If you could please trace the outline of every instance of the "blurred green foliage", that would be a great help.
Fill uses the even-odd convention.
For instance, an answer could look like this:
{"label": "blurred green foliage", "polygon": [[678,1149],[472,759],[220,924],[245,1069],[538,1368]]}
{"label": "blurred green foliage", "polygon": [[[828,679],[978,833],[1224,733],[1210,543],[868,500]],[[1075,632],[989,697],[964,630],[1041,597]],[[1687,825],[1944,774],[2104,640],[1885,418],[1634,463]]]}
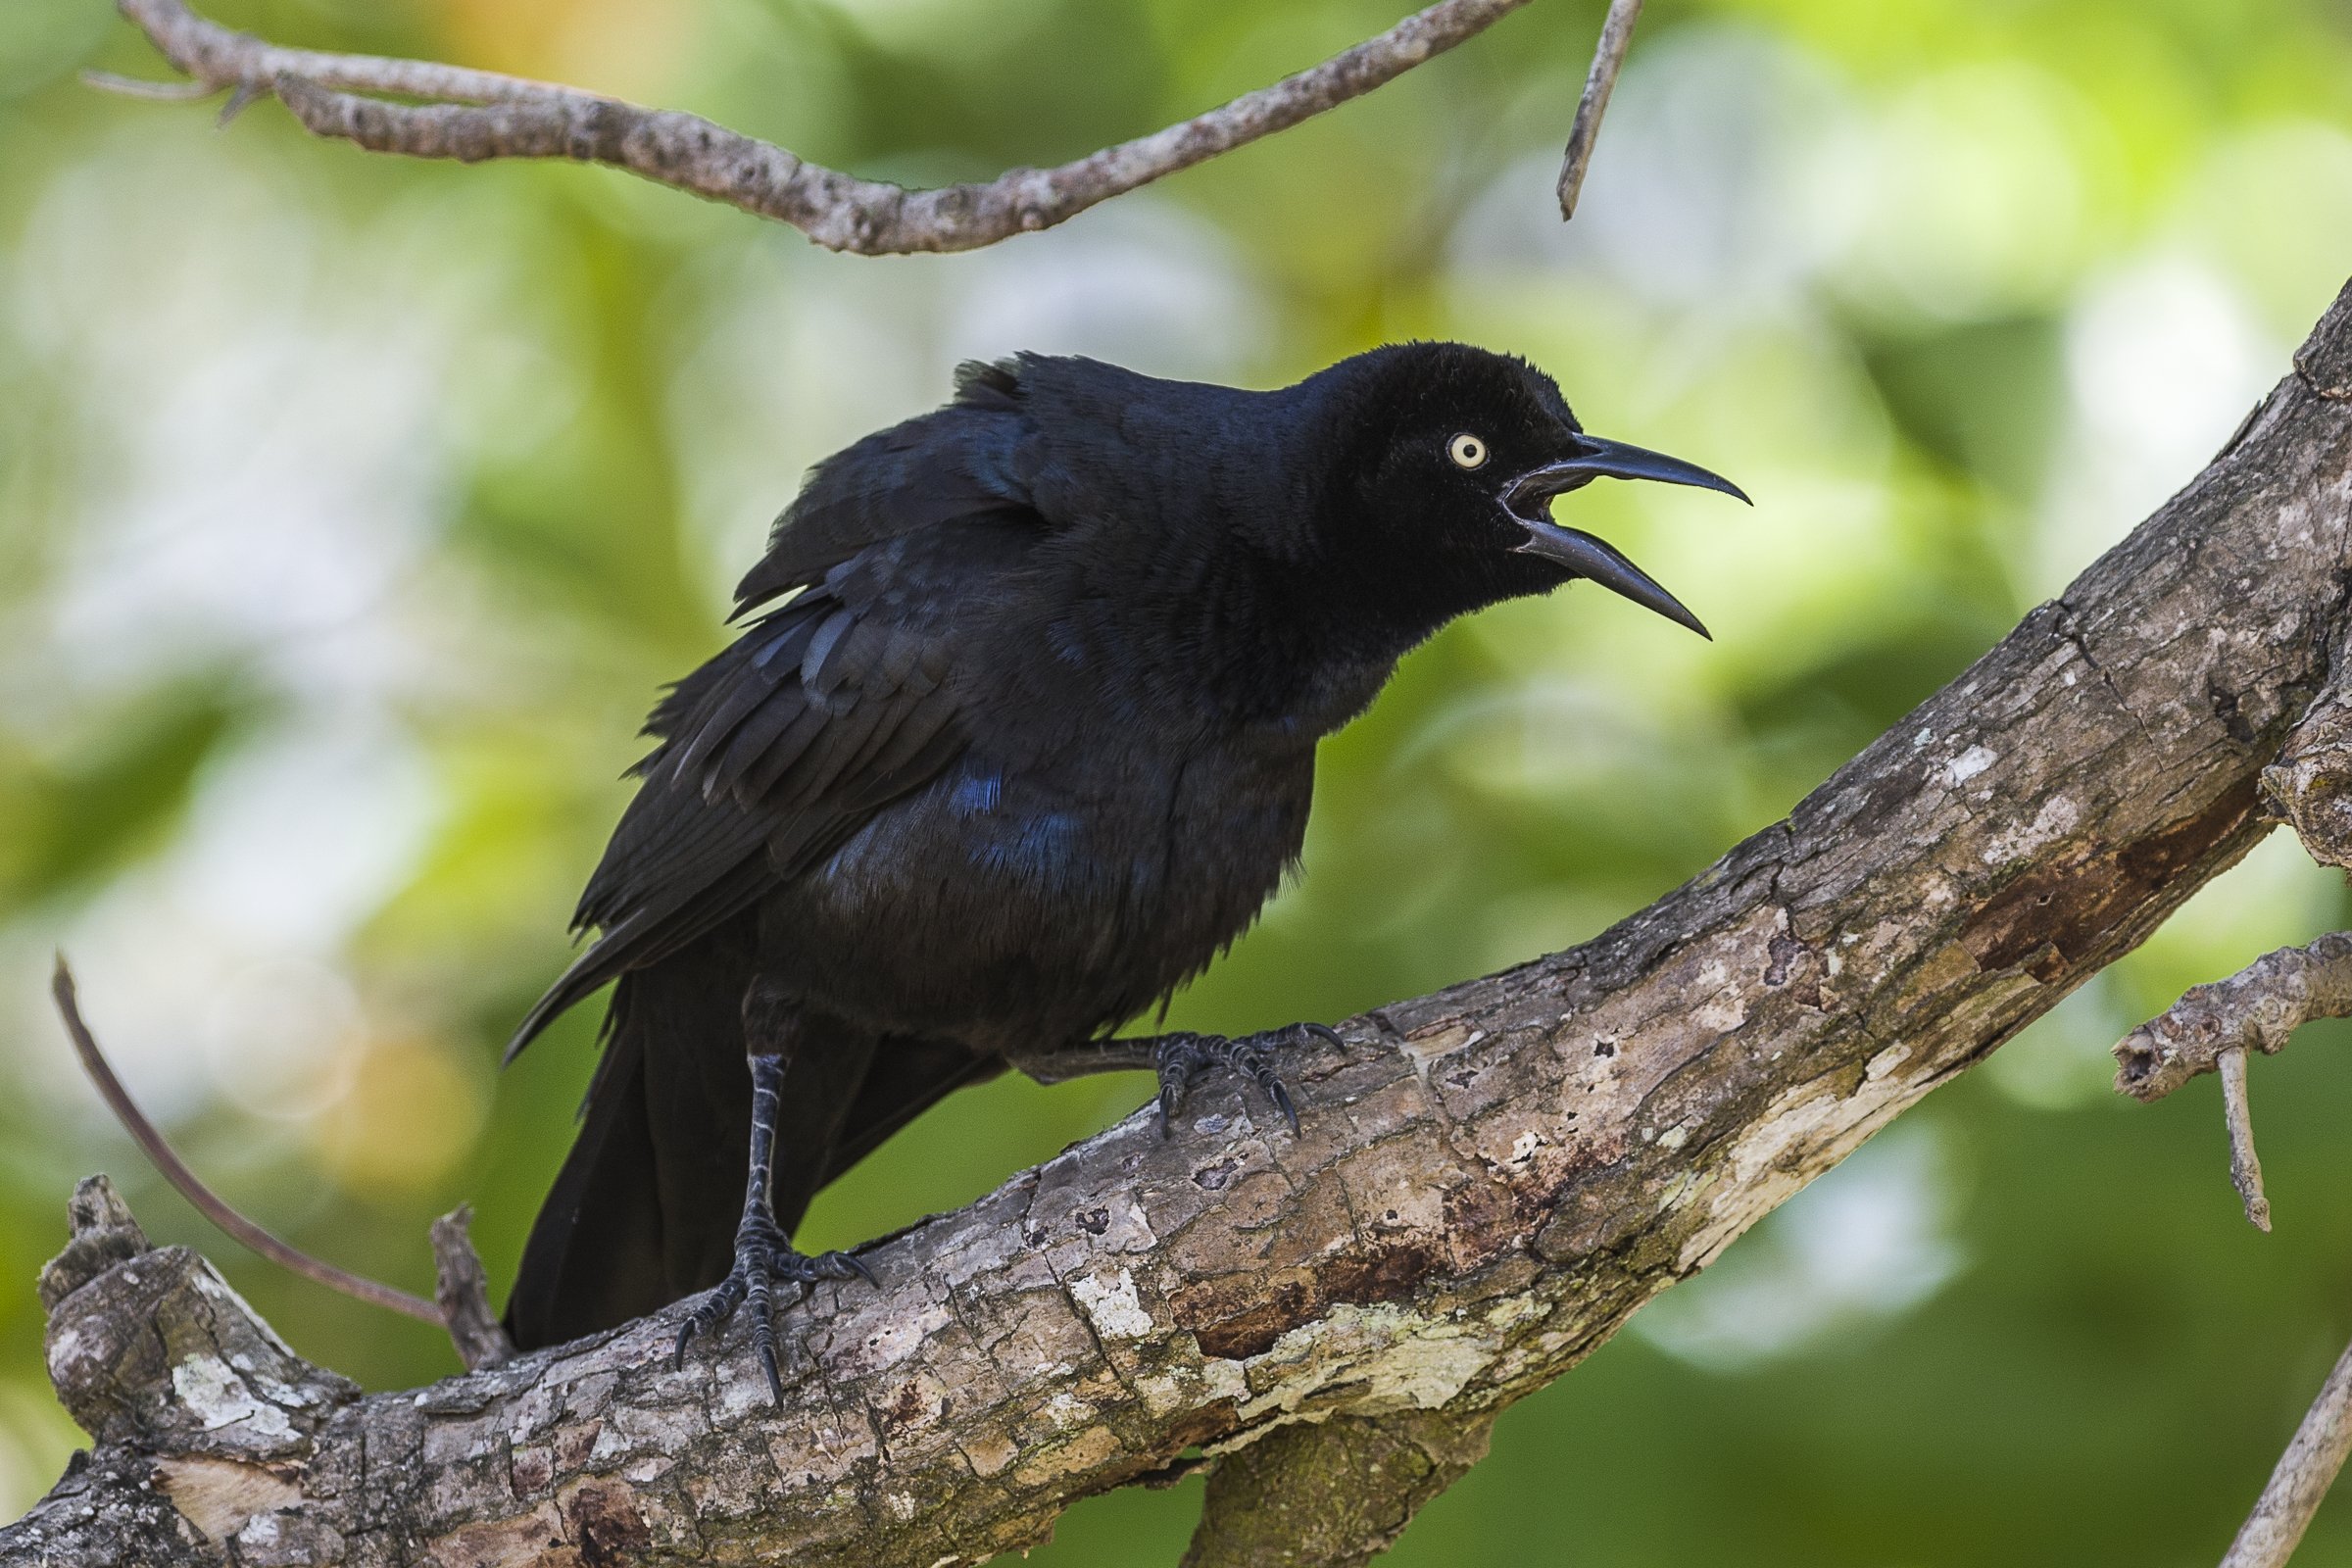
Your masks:
{"label": "blurred green foliage", "polygon": [[[602,170],[406,165],[310,141],[266,104],[216,134],[201,110],[101,98],[74,71],[157,69],[100,0],[9,0],[0,43],[0,1514],[38,1495],[75,1438],[47,1396],[31,1284],[76,1174],[112,1168],[154,1232],[205,1247],[301,1350],[380,1388],[449,1371],[437,1338],[252,1264],[163,1193],[74,1075],[41,983],[60,944],[122,1068],[200,1167],[254,1215],[336,1261],[421,1288],[426,1218],[469,1199],[494,1276],[510,1270],[592,1060],[590,1008],[499,1076],[497,1044],[564,956],[564,916],[615,813],[651,695],[718,643],[725,590],[809,461],[942,395],[956,360],[1031,347],[1262,385],[1385,338],[1449,334],[1526,353],[1556,373],[1592,427],[1705,461],[1757,495],[1752,517],[1620,486],[1574,503],[1710,620],[1712,646],[1586,593],[1495,610],[1417,652],[1372,714],[1327,746],[1305,877],[1176,1009],[1181,1025],[1238,1029],[1342,1014],[1581,940],[1678,882],[1788,807],[2131,526],[2218,446],[2352,267],[2352,22],[2328,0],[1659,0],[1647,10],[1574,226],[1557,224],[1548,186],[1600,5],[1545,0],[1368,100],[1043,234],[968,257],[864,261]],[[2235,1214],[2209,1083],[2150,1109],[2114,1102],[2103,1048],[2187,984],[2345,920],[2341,889],[2278,840],[2037,1028],[1809,1192],[1498,1429],[1494,1456],[1412,1528],[1396,1560],[1432,1564],[2184,1564],[2214,1561],[2352,1323],[2351,1059],[2327,1030],[2254,1071],[2279,1233],[2259,1238]],[[215,15],[287,42],[452,57],[695,109],[859,172],[927,183],[1072,157],[1298,68],[1395,20],[1396,0],[220,0]],[[825,1196],[807,1239],[844,1245],[967,1200],[1141,1101],[1140,1082],[967,1092]],[[1196,1485],[1083,1505],[1041,1563],[1171,1563],[1199,1503]],[[2297,1562],[2352,1565],[2352,1511],[2335,1504]]]}

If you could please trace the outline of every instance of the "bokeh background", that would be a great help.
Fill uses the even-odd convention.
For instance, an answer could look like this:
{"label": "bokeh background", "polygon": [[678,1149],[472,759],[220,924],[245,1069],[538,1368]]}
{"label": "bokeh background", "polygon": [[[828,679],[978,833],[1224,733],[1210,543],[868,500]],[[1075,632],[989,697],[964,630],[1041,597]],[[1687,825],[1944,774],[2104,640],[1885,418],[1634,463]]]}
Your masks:
{"label": "bokeh background", "polygon": [[[53,950],[75,959],[90,1013],[137,1095],[234,1201],[314,1251],[421,1290],[428,1216],[470,1199],[494,1277],[507,1277],[593,1060],[589,1007],[499,1075],[498,1043],[567,954],[564,918],[616,812],[654,691],[718,645],[724,594],[810,461],[941,399],[956,362],[1023,348],[1093,353],[1160,373],[1273,385],[1380,340],[1444,334],[1525,353],[1557,374],[1592,428],[1705,461],[1757,496],[1753,514],[1656,487],[1599,487],[1572,503],[1709,619],[1712,645],[1590,591],[1490,612],[1414,654],[1372,715],[1327,745],[1304,878],[1176,1009],[1180,1025],[1234,1030],[1343,1014],[1588,938],[1774,818],[2197,470],[2352,270],[2352,14],[2337,0],[1653,0],[1573,226],[1556,220],[1549,183],[1599,15],[1597,0],[1546,0],[1368,100],[1045,233],[963,258],[839,259],[779,228],[600,170],[401,164],[308,140],[270,104],[217,131],[207,110],[100,97],[74,72],[157,68],[102,0],[8,0],[0,20],[0,1516],[36,1497],[76,1441],[42,1377],[32,1273],[59,1241],[72,1179],[110,1169],[154,1234],[204,1246],[303,1352],[381,1388],[452,1370],[438,1337],[256,1265],[161,1189],[77,1077],[44,996]],[[2145,1109],[2110,1094],[2105,1047],[2186,985],[2346,921],[2342,889],[2279,836],[2037,1028],[1868,1147],[1497,1429],[1494,1456],[1415,1524],[1395,1556],[1409,1565],[2158,1565],[2213,1562],[2352,1325],[2352,1051],[2325,1030],[2253,1073],[2279,1231],[2261,1238],[2236,1215],[2211,1082]],[[443,56],[695,109],[861,173],[928,183],[1075,156],[1297,69],[1396,20],[1396,0],[220,0],[214,14],[294,43]],[[804,1240],[843,1246],[969,1199],[1142,1102],[1141,1081],[967,1092],[826,1195]],[[1199,1484],[1080,1506],[1038,1564],[1171,1564],[1198,1510]],[[2352,1503],[2336,1503],[2297,1561],[2352,1565]]]}

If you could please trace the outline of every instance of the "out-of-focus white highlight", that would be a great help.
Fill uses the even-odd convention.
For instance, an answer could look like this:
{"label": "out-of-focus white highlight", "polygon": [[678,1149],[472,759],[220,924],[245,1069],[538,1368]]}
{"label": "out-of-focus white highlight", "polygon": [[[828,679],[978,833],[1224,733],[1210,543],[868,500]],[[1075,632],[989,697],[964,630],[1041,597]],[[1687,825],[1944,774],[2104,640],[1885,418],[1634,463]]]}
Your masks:
{"label": "out-of-focus white highlight", "polygon": [[1964,1258],[1952,1236],[1947,1162],[1931,1128],[1907,1123],[1876,1138],[1760,1223],[1710,1269],[1641,1310],[1632,1321],[1632,1330],[1669,1354],[1713,1371],[1740,1372],[1815,1348],[1834,1333],[1888,1320],[1923,1303],[1960,1271]]}

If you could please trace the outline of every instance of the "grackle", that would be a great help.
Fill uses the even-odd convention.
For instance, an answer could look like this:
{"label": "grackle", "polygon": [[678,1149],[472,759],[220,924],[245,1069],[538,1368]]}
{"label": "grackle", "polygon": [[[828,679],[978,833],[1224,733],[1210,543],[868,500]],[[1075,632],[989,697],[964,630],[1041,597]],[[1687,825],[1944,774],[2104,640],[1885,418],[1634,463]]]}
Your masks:
{"label": "grackle", "polygon": [[1249,925],[1301,851],[1317,742],[1367,708],[1402,655],[1457,614],[1585,578],[1705,635],[1692,613],[1608,543],[1548,520],[1550,500],[1604,475],[1740,490],[1695,465],[1585,434],[1552,381],[1524,362],[1456,344],[1376,348],[1279,391],[1164,381],[1088,360],[1031,356],[963,368],[945,407],[866,437],[816,466],[737,593],[743,635],[666,693],[646,726],[658,744],[574,918],[600,935],[520,1023],[509,1058],[563,1010],[616,980],[582,1128],[532,1231],[507,1315],[525,1348],[610,1327],[700,1291],[675,1351],[748,1304],[754,1348],[779,1400],[772,1293],[866,1272],[854,1255],[799,1253],[788,1236],[816,1191],[947,1093],[1012,1067],[1044,1082],[1110,1069],[1156,1069],[1162,1133],[1202,1072],[1237,1074],[1297,1126],[1277,1059],[1321,1025],[1240,1039],[1185,1034],[1112,1040],[1107,1033],[1195,976]]}

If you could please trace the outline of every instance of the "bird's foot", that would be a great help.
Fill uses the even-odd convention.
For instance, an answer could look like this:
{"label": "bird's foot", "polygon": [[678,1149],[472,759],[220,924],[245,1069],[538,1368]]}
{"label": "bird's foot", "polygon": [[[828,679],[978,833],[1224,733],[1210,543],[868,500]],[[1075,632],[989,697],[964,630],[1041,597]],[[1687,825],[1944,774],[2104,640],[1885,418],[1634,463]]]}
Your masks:
{"label": "bird's foot", "polygon": [[680,1327],[673,1348],[672,1369],[682,1366],[689,1342],[711,1332],[747,1303],[752,1314],[752,1342],[777,1405],[782,1403],[783,1395],[775,1343],[773,1292],[780,1285],[798,1286],[805,1296],[815,1281],[862,1278],[870,1285],[876,1282],[864,1263],[852,1254],[834,1250],[811,1256],[795,1250],[784,1229],[763,1208],[746,1213],[736,1235],[734,1265],[726,1278],[700,1298]]}
{"label": "bird's foot", "polygon": [[1160,1037],[1152,1055],[1159,1079],[1158,1117],[1162,1137],[1169,1135],[1171,1119],[1181,1107],[1194,1079],[1211,1066],[1224,1068],[1257,1087],[1287,1121],[1294,1137],[1300,1129],[1293,1100],[1274,1064],[1276,1053],[1315,1038],[1345,1049],[1345,1040],[1331,1027],[1315,1023],[1299,1023],[1240,1040],[1222,1036],[1180,1033]]}

